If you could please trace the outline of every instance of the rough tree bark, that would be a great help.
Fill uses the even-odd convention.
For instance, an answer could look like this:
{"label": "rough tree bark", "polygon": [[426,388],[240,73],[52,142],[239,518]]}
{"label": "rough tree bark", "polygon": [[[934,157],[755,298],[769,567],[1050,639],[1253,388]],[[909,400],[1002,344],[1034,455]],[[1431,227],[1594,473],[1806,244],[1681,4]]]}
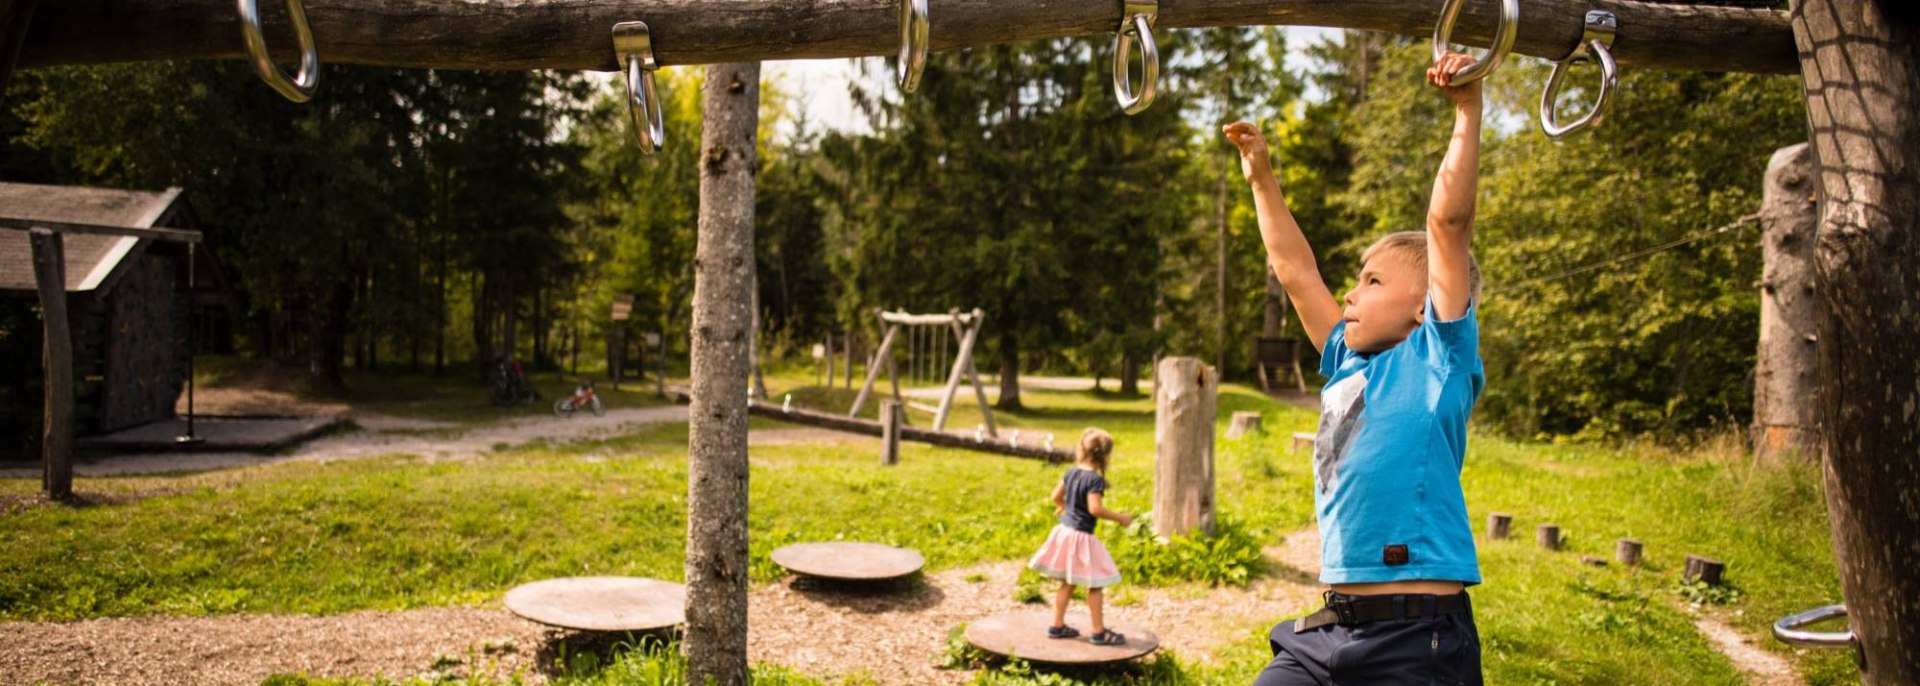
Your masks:
{"label": "rough tree bark", "polygon": [[1802,143],[1776,151],[1764,175],[1764,196],[1761,215],[1764,264],[1761,282],[1761,309],[1759,343],[1755,372],[1754,420],[1751,436],[1754,454],[1764,460],[1792,454],[1811,461],[1818,458],[1818,331],[1820,311],[1814,288],[1814,241],[1817,213],[1813,158],[1809,145]]}
{"label": "rough tree bark", "polygon": [[755,136],[757,130],[759,65],[752,62],[708,66],[703,94],[704,116],[700,155],[700,197],[697,233],[692,341],[688,507],[685,576],[688,590],[683,650],[688,660],[687,683],[743,686],[747,683],[748,473],[747,446],[749,351],[752,321]]}
{"label": "rough tree bark", "polygon": [[1902,0],[1796,0],[1791,6],[1792,24],[1801,59],[1812,141],[1821,164],[1821,216],[1816,243],[1816,290],[1821,299],[1822,447],[1826,496],[1843,591],[1864,659],[1862,681],[1869,686],[1920,684],[1920,584],[1920,570],[1912,561],[1920,543],[1920,427],[1920,231],[1920,69],[1920,9]]}
{"label": "rough tree bark", "polygon": [[[617,22],[643,20],[649,23],[659,64],[674,65],[745,61],[894,55],[900,38],[896,0],[483,0],[329,0],[309,3],[306,10],[321,57],[325,62],[418,68],[485,69],[616,69],[610,29]],[[1527,0],[1513,52],[1551,59],[1563,57],[1581,38],[1587,9],[1615,12],[1622,28],[1611,52],[1622,67],[1792,73],[1796,65],[1786,14],[1772,10],[1613,0]],[[20,67],[170,59],[240,59],[245,53],[232,0],[63,0],[38,6],[21,55]],[[1430,36],[1442,2],[1398,0],[1165,0],[1159,4],[1156,29],[1257,25],[1304,25],[1379,31],[1419,37]],[[1021,0],[943,0],[932,13],[931,48],[939,51],[1047,38],[1111,35],[1122,16],[1120,2],[1028,2]],[[1484,47],[1494,28],[1495,2],[1466,2],[1453,35],[1460,42]],[[270,47],[284,64],[290,62],[293,42],[279,2],[260,2]]]}

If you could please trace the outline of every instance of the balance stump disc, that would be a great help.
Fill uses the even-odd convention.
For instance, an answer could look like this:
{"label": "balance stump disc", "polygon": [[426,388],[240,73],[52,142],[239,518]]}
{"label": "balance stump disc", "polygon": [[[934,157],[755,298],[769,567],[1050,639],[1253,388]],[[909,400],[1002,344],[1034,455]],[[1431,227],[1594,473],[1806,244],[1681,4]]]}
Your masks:
{"label": "balance stump disc", "polygon": [[650,631],[683,624],[687,590],[683,585],[653,579],[630,577],[568,577],[528,583],[511,589],[505,596],[504,603],[510,612],[534,622],[567,629],[598,631]]}
{"label": "balance stump disc", "polygon": [[973,646],[990,653],[1040,663],[1089,666],[1123,662],[1144,656],[1156,650],[1159,644],[1157,635],[1141,627],[1126,622],[1108,621],[1105,627],[1125,635],[1125,644],[1110,646],[1093,645],[1090,641],[1090,617],[1084,612],[1068,612],[1066,623],[1082,632],[1081,636],[1068,639],[1052,639],[1046,635],[1053,618],[1050,610],[1012,612],[978,620],[967,625],[964,636]]}
{"label": "balance stump disc", "polygon": [[776,564],[798,574],[836,580],[869,581],[892,579],[908,576],[920,570],[925,564],[924,558],[918,551],[872,543],[850,542],[823,542],[790,545],[774,551],[770,556]]}

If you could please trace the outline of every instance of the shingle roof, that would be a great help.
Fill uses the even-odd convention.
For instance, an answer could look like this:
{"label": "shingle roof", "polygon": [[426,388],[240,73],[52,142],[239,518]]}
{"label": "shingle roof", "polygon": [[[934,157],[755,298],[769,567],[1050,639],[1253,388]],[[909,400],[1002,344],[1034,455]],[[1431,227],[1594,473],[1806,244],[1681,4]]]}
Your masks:
{"label": "shingle roof", "polygon": [[[178,188],[155,192],[0,182],[0,217],[129,228],[151,228],[166,216],[181,195]],[[67,233],[64,237],[66,290],[83,291],[95,289],[137,245],[141,238]],[[25,231],[0,229],[0,290],[36,290],[29,235]]]}

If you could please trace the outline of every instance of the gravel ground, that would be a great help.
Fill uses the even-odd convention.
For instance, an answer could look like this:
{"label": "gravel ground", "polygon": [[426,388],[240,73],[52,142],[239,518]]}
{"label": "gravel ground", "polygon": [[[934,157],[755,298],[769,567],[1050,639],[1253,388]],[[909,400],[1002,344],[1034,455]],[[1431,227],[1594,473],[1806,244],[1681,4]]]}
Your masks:
{"label": "gravel ground", "polygon": [[[276,673],[304,672],[316,676],[405,677],[439,669],[464,673],[475,668],[501,675],[521,671],[538,681],[559,637],[566,635],[514,617],[499,608],[451,607],[392,612],[359,612],[327,617],[242,615],[207,617],[109,618],[66,623],[0,623],[0,684],[193,684],[251,686]],[[749,650],[753,661],[780,664],[820,677],[865,675],[884,685],[959,684],[972,677],[967,671],[943,671],[934,666],[950,629],[970,620],[1025,607],[1011,600],[1021,563],[1006,561],[926,575],[917,582],[879,591],[790,578],[753,590],[749,604]],[[1155,629],[1166,647],[1189,659],[1210,660],[1214,651],[1282,617],[1303,612],[1317,599],[1317,587],[1293,582],[1286,572],[1239,589],[1173,588],[1132,590],[1135,602],[1109,609],[1109,615]]]}

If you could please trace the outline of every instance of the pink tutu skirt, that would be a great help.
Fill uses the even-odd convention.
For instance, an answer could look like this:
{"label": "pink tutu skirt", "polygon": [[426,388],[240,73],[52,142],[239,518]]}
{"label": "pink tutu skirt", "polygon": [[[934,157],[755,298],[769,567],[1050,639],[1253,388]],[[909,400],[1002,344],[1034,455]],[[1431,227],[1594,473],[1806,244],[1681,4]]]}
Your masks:
{"label": "pink tutu skirt", "polygon": [[1045,542],[1030,560],[1029,567],[1048,577],[1061,580],[1070,584],[1092,588],[1104,588],[1118,583],[1122,579],[1116,564],[1104,545],[1092,533],[1082,532],[1060,525],[1055,525]]}

